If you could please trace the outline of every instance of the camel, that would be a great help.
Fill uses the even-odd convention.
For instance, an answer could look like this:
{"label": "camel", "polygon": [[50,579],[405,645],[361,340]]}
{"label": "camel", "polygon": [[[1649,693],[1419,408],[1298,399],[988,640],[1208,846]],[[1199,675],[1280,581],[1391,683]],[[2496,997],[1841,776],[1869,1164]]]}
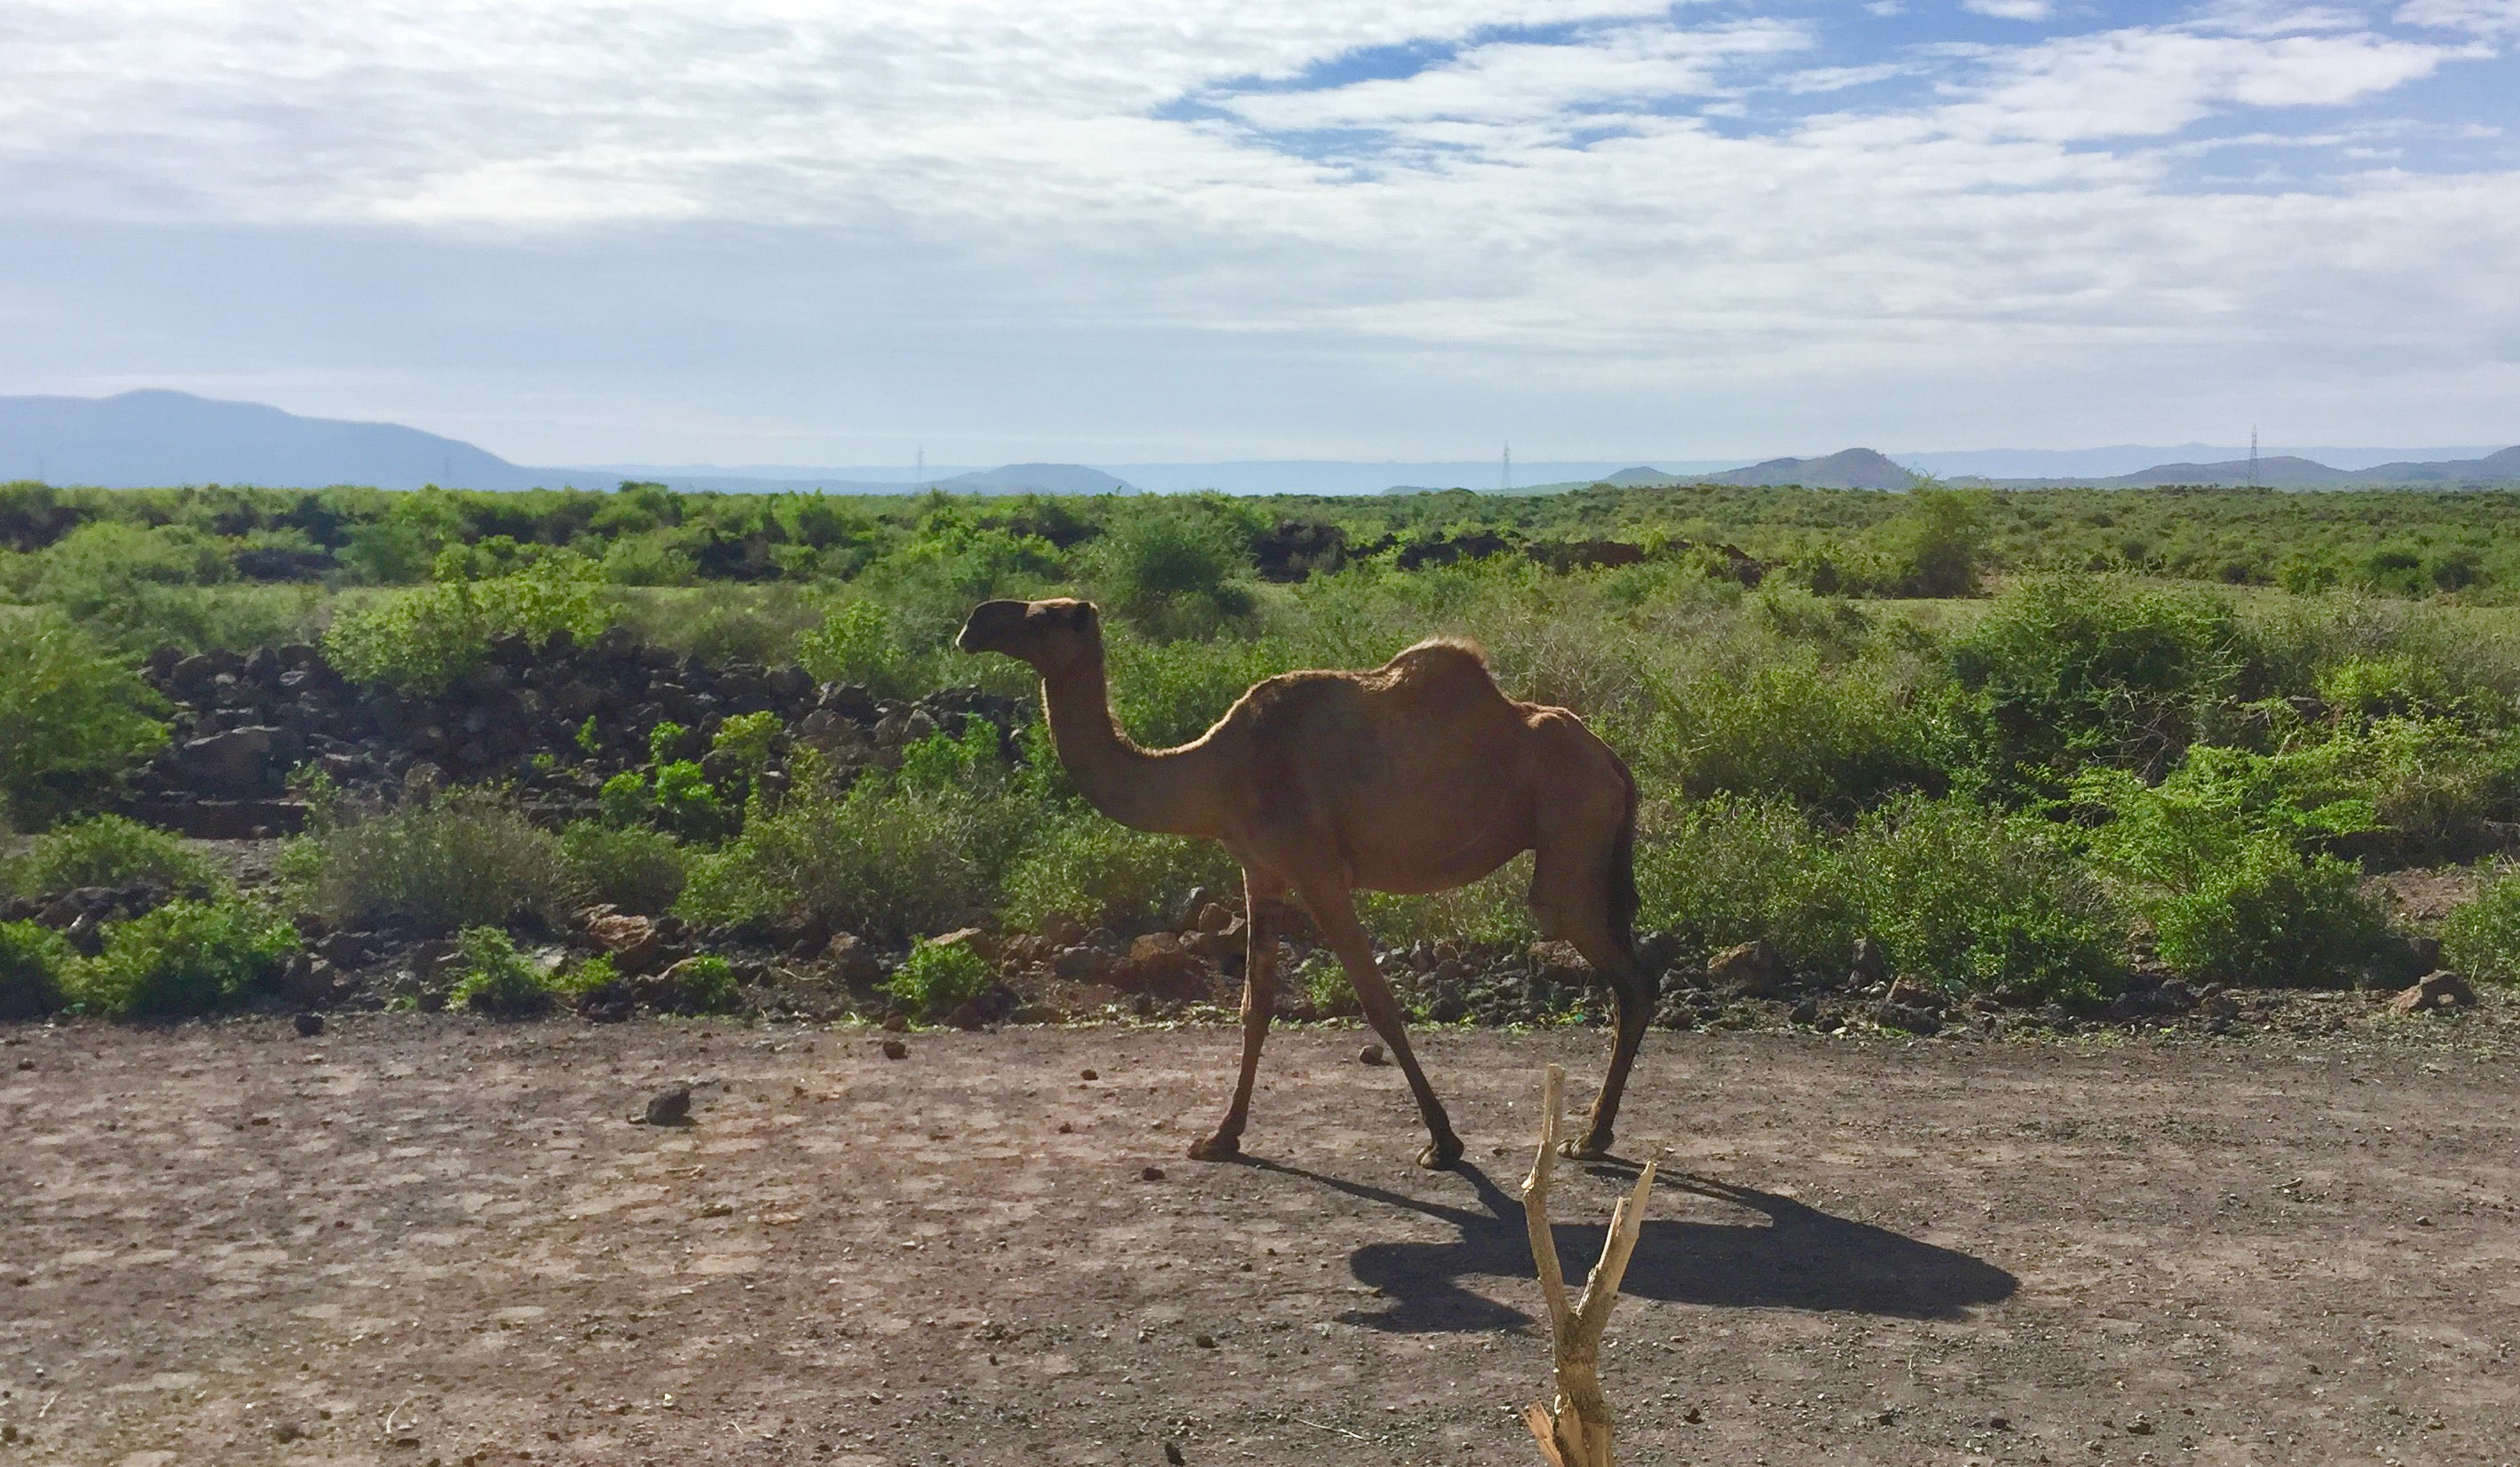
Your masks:
{"label": "camel", "polygon": [[1395,996],[1380,975],[1353,892],[1432,893],[1476,881],[1527,849],[1537,853],[1529,902],[1544,935],[1571,943],[1615,992],[1618,1022],[1611,1059],[1584,1136],[1565,1142],[1569,1157],[1608,1155],[1622,1091],[1656,998],[1657,983],[1633,949],[1635,781],[1621,759],[1570,711],[1508,699],[1475,645],[1445,638],[1418,643],[1372,671],[1297,671],[1258,682],[1202,736],[1175,748],[1147,750],[1126,737],[1109,708],[1101,616],[1090,601],[991,600],[975,608],[956,642],[961,650],[1012,655],[1039,672],[1048,726],[1060,761],[1083,796],[1105,816],[1136,829],[1217,840],[1242,867],[1247,936],[1240,1072],[1230,1107],[1215,1131],[1190,1147],[1193,1160],[1222,1161],[1238,1157],[1260,1055],[1277,1001],[1277,933],[1289,896],[1301,902],[1352,983],[1366,1017],[1405,1075],[1431,1138],[1418,1162],[1436,1169],[1459,1161],[1463,1147],[1413,1052]]}

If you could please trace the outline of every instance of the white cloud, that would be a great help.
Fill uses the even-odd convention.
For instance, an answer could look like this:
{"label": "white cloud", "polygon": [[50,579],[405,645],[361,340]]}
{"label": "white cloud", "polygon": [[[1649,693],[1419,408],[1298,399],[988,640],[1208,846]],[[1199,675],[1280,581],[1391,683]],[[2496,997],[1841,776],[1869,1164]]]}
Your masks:
{"label": "white cloud", "polygon": [[2485,36],[2506,36],[2520,34],[2520,0],[2409,0],[2396,11],[2395,18],[2400,23],[2462,30]]}
{"label": "white cloud", "polygon": [[[2044,383],[2118,362],[2140,396],[2166,361],[2257,345],[2295,368],[2352,350],[2426,363],[2503,361],[2520,327],[2520,175],[2416,169],[2429,135],[2392,131],[2371,108],[2485,52],[2477,41],[2510,6],[2416,0],[2398,19],[2448,33],[2385,35],[2320,12],[2234,0],[2191,23],[1847,57],[1820,50],[1823,21],[1685,23],[1643,0],[18,0],[5,41],[12,84],[0,93],[0,217],[211,228],[480,251],[525,246],[596,270],[632,241],[692,242],[693,265],[655,264],[622,299],[697,338],[749,339],[888,311],[985,343],[1012,332],[1231,342],[1319,371],[1453,383],[1486,373],[1498,397],[1557,382],[1566,402],[1752,401],[1761,392],[1885,402],[1923,379]],[[2222,193],[2180,171],[2242,146],[2278,146],[2323,171],[2313,188]],[[714,264],[729,238],[795,241],[788,275]],[[1374,48],[1413,46],[1440,59],[1410,75],[1343,81]],[[1929,95],[1875,106],[1830,95],[1912,71],[1936,78]],[[2212,117],[2254,137],[2198,136]]]}
{"label": "white cloud", "polygon": [[2047,21],[2053,13],[2052,0],[1962,0],[1962,9],[1977,14],[1994,18],[2030,22]]}

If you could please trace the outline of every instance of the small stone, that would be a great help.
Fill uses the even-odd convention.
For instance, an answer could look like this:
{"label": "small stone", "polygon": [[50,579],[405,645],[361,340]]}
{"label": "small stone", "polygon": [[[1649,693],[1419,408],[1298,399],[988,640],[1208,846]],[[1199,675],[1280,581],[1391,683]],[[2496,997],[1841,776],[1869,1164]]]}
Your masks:
{"label": "small stone", "polygon": [[2461,975],[2445,969],[2427,975],[2417,983],[2397,995],[2388,1004],[2393,1013],[2407,1014],[2457,1007],[2472,1007],[2478,1000],[2474,990]]}
{"label": "small stone", "polygon": [[1201,1333],[1193,1336],[1193,1344],[1199,1349],[1217,1349],[1217,1343],[1212,1335]]}
{"label": "small stone", "polygon": [[1186,1457],[1179,1445],[1168,1441],[1163,1444],[1163,1452],[1168,1467],[1185,1467]]}
{"label": "small stone", "polygon": [[1061,1122],[1057,1129],[1058,1134],[1072,1134],[1073,1128],[1072,1123]]}
{"label": "small stone", "polygon": [[1369,1044],[1362,1047],[1358,1056],[1359,1063],[1369,1066],[1379,1066],[1385,1063],[1385,1051],[1380,1044]]}
{"label": "small stone", "polygon": [[900,1013],[892,1013],[885,1018],[880,1027],[886,1033],[897,1034],[906,1033],[908,1029],[908,1017]]}
{"label": "small stone", "polygon": [[898,1039],[887,1038],[881,1042],[880,1051],[887,1060],[905,1060],[909,1052],[906,1043]]}
{"label": "small stone", "polygon": [[2156,1427],[2144,1415],[2138,1415],[2126,1427],[2127,1434],[2138,1436],[2148,1436],[2154,1433]]}
{"label": "small stone", "polygon": [[1165,1179],[1166,1175],[1162,1168],[1148,1166],[1142,1169],[1140,1176],[1140,1180],[1151,1182]]}
{"label": "small stone", "polygon": [[1681,1420],[1688,1424],[1700,1424],[1703,1420],[1702,1412],[1699,1407],[1692,1405],[1686,1408],[1681,1414]]}
{"label": "small stone", "polygon": [[688,1123],[691,1109],[691,1090],[689,1086],[678,1086],[653,1095],[648,1100],[642,1120],[644,1124],[658,1126],[676,1126]]}
{"label": "small stone", "polygon": [[1999,1431],[2009,1431],[2011,1427],[2008,1417],[1999,1415],[1990,1417],[1987,1424],[1989,1429]]}
{"label": "small stone", "polygon": [[1081,1070],[1081,1079],[1089,1083],[1100,1080],[1099,1072],[1091,1067]]}
{"label": "small stone", "polygon": [[292,1022],[295,1033],[302,1038],[312,1038],[323,1034],[325,1021],[321,1014],[312,1012],[300,1012],[293,1017]]}

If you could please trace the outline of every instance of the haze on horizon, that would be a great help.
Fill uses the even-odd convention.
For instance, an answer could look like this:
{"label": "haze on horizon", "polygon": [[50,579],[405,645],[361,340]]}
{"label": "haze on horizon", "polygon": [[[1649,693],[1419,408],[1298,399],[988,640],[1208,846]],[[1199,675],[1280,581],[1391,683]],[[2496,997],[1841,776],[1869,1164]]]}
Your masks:
{"label": "haze on horizon", "polygon": [[2468,445],[2520,438],[2520,0],[2078,5],[2059,0],[1879,0],[1868,5],[1462,0],[1250,6],[1224,0],[483,1],[454,10],[392,0],[15,0],[0,39],[0,393],[100,394],[156,385],[449,433],[519,463],[903,464],[922,445],[930,462],[1477,458],[1510,438],[1517,459],[1755,459],[1867,443],[1889,451],[2212,441]]}

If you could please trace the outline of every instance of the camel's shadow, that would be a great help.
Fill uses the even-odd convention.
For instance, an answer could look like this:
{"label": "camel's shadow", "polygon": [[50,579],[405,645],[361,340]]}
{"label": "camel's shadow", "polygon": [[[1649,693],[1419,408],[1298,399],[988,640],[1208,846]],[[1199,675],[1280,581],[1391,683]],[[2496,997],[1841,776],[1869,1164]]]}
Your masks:
{"label": "camel's shadow", "polygon": [[[1765,1213],[1766,1225],[1647,1221],[1621,1290],[1630,1297],[1725,1307],[1764,1307],[1926,1318],[1958,1318],[1967,1308],[2008,1299],[2018,1287],[2012,1274],[1983,1261],[1871,1225],[1839,1219],[1784,1197],[1699,1178],[1665,1178],[1662,1184]],[[1382,1290],[1391,1305],[1378,1312],[1351,1311],[1341,1322],[1400,1332],[1480,1331],[1521,1326],[1532,1316],[1465,1288],[1466,1278],[1530,1279],[1534,1274],[1526,1221],[1520,1202],[1467,1162],[1454,1169],[1475,1188],[1484,1211],[1436,1203],[1275,1163],[1253,1162],[1262,1169],[1452,1223],[1460,1235],[1444,1242],[1369,1243],[1350,1256],[1356,1278]],[[1598,1255],[1606,1223],[1554,1225],[1554,1240],[1569,1282],[1580,1282]]]}

